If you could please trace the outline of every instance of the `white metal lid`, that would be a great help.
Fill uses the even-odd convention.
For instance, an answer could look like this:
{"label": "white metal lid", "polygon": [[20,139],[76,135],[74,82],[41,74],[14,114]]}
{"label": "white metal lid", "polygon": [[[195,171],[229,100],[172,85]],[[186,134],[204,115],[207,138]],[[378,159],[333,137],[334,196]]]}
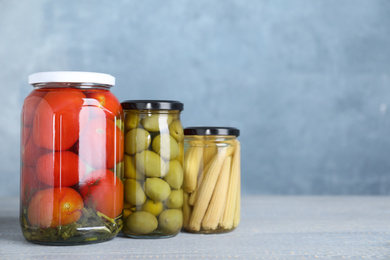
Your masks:
{"label": "white metal lid", "polygon": [[40,72],[29,75],[28,80],[29,84],[33,85],[38,83],[57,82],[82,83],[90,83],[108,85],[115,86],[115,78],[111,75],[103,73],[90,72],[74,71],[52,71],[50,72]]}

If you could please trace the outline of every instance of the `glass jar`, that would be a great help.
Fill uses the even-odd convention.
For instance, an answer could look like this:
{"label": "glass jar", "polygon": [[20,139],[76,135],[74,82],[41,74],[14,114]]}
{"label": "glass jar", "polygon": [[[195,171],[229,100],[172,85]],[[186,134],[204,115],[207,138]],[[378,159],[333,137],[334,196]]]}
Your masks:
{"label": "glass jar", "polygon": [[115,78],[108,74],[85,72],[60,71],[35,73],[29,76],[29,82],[34,88],[24,101],[21,116],[21,157],[20,224],[24,237],[29,241],[42,244],[67,245],[101,242],[115,237],[122,227],[123,191],[123,142],[124,138],[123,111],[119,101],[110,91],[115,82]]}
{"label": "glass jar", "polygon": [[239,130],[235,128],[225,127],[189,127],[184,129],[185,139],[184,143],[185,147],[184,163],[184,181],[183,186],[184,194],[183,215],[184,213],[183,225],[185,230],[194,233],[221,233],[230,231],[236,228],[240,221],[240,142],[236,139],[239,135]]}
{"label": "glass jar", "polygon": [[152,100],[129,100],[122,103],[125,116],[125,144],[124,167],[124,208],[123,215],[124,227],[122,232],[125,236],[135,238],[156,238],[171,237],[177,234],[182,228],[183,215],[182,211],[183,199],[182,185],[183,181],[183,160],[184,148],[183,143],[184,137],[182,125],[180,119],[180,113],[183,109],[183,104],[176,101]]}

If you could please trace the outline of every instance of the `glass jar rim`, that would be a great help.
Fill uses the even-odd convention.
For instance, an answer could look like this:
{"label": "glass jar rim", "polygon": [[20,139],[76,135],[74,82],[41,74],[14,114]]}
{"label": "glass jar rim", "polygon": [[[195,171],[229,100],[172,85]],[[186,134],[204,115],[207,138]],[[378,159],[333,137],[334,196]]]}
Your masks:
{"label": "glass jar rim", "polygon": [[29,75],[28,80],[29,84],[31,85],[47,83],[83,83],[99,84],[109,86],[115,86],[115,77],[109,74],[103,73],[92,72],[74,71],[48,71],[46,72],[39,72]]}
{"label": "glass jar rim", "polygon": [[216,127],[204,126],[201,126],[197,127],[186,127],[184,130],[184,135],[223,135],[227,136],[232,135],[238,137],[240,134],[240,130],[236,128],[232,127]]}
{"label": "glass jar rim", "polygon": [[171,100],[126,100],[121,103],[123,109],[129,109],[146,110],[176,110],[181,111],[185,108],[182,102]]}

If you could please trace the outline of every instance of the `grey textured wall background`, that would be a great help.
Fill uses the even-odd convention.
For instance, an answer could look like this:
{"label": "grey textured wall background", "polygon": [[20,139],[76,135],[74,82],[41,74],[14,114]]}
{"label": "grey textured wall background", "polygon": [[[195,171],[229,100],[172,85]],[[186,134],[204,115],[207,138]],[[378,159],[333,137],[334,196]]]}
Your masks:
{"label": "grey textured wall background", "polygon": [[19,191],[19,118],[23,100],[32,89],[27,82],[28,75],[35,72],[53,70],[78,70],[110,73],[116,77],[118,83],[112,90],[121,101],[128,99],[172,99],[181,101],[186,105],[182,117],[183,125],[221,125],[241,128],[243,193],[286,194],[390,194],[390,1],[386,0],[194,0],[139,1],[109,0],[96,1],[42,0],[0,0],[0,80],[1,84],[0,143],[0,195],[17,195]]}

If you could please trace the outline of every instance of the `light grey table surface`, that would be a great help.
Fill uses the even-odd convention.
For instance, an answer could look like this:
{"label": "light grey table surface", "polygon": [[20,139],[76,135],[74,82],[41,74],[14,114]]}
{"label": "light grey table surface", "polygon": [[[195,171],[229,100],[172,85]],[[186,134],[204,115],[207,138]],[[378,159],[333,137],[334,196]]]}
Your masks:
{"label": "light grey table surface", "polygon": [[212,235],[200,235],[181,232],[173,238],[148,240],[118,237],[110,241],[91,245],[73,246],[45,246],[29,243],[22,236],[18,222],[19,198],[0,198],[0,259],[159,259],[315,259],[319,258],[336,259],[390,259],[390,196],[243,196],[241,224],[235,231],[229,233]]}

